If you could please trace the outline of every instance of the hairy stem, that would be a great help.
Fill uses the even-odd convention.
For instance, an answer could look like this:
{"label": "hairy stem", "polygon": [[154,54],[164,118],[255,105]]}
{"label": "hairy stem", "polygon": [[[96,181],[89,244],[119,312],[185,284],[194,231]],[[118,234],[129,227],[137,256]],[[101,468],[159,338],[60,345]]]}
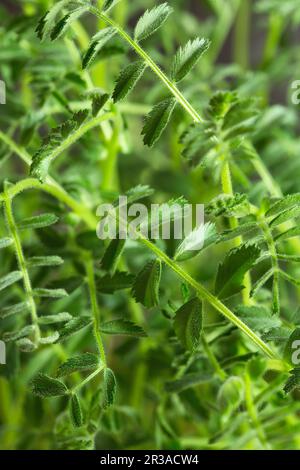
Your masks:
{"label": "hairy stem", "polygon": [[107,364],[105,351],[100,331],[100,310],[97,299],[94,272],[93,260],[90,256],[88,260],[85,264],[87,275],[87,279],[89,290],[92,310],[93,318],[93,331],[96,341],[97,345],[100,355],[101,361],[105,368]]}
{"label": "hairy stem", "polygon": [[133,40],[131,36],[116,22],[114,20],[107,16],[96,8],[92,6],[91,10],[97,17],[105,21],[105,23],[113,27],[118,33],[135,51],[145,62],[164,84],[169,90],[176,99],[179,104],[185,109],[195,122],[202,122],[202,118],[189,102],[186,99],[176,86],[166,75],[160,68],[144,50],[137,42]]}
{"label": "hairy stem", "polygon": [[30,308],[31,318],[32,323],[35,327],[34,334],[34,341],[36,346],[37,346],[41,336],[36,306],[34,298],[33,293],[30,277],[27,269],[26,262],[24,254],[16,223],[15,223],[10,195],[6,191],[4,200],[5,216],[6,214],[7,225],[13,239],[15,251],[18,263],[23,276],[23,280],[24,288],[26,295],[26,299]]}

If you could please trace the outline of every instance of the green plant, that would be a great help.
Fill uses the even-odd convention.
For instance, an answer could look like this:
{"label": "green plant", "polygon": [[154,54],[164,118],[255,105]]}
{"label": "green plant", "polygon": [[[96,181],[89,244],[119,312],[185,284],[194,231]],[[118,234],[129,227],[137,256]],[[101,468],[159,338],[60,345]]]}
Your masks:
{"label": "green plant", "polygon": [[[174,32],[167,22],[172,10],[166,2],[148,9],[136,23],[133,35],[127,33],[127,1],[64,0],[57,2],[25,2],[23,15],[0,30],[7,58],[0,70],[7,83],[8,101],[0,133],[4,189],[0,195],[5,220],[0,241],[3,271],[0,281],[3,338],[7,345],[7,365],[0,380],[1,415],[4,425],[2,448],[195,448],[208,449],[299,448],[297,429],[299,370],[293,358],[295,341],[299,340],[299,228],[299,207],[296,124],[297,110],[269,104],[268,81],[289,79],[293,57],[290,50],[281,52],[289,67],[278,72],[275,58],[286,26],[273,20],[273,2],[263,2],[264,11],[270,12],[270,28],[260,72],[247,72],[248,36],[241,37],[241,22],[248,22],[250,9],[238,1],[207,1],[214,18],[212,39],[190,38],[174,52]],[[117,207],[119,194],[127,195],[129,204],[150,200],[205,202],[207,222],[203,233],[196,229],[185,240],[157,242],[137,233],[137,241],[113,240],[105,243],[96,237],[96,207],[102,202],[111,202]],[[214,63],[236,16],[235,70]],[[135,130],[143,116],[142,140],[152,151],[145,151]],[[155,38],[165,27],[169,34],[161,35],[164,54],[155,47]],[[21,431],[29,415],[33,424],[24,437]],[[133,90],[141,104],[124,100]],[[289,150],[282,173],[281,161],[285,148]],[[98,28],[90,40],[84,26],[93,29]],[[295,22],[293,1],[287,13]],[[195,250],[200,235],[203,239],[203,248]],[[226,78],[233,78],[234,85],[230,87]],[[18,99],[13,97],[18,82]],[[153,49],[148,52],[148,38]]]}

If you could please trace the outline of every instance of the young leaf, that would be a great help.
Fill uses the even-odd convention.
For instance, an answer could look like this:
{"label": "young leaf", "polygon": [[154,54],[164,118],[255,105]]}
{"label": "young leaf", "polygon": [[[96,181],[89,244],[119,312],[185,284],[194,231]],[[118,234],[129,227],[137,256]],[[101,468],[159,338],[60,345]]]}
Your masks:
{"label": "young leaf", "polygon": [[50,335],[42,337],[39,339],[39,343],[44,345],[53,344],[58,341],[58,340],[60,336],[58,332],[59,331],[56,331]]}
{"label": "young leaf", "polygon": [[83,416],[80,401],[77,395],[78,394],[72,393],[70,401],[69,410],[70,408],[70,414],[74,427],[78,428],[82,426],[83,424]]}
{"label": "young leaf", "polygon": [[92,102],[92,113],[93,117],[96,117],[102,109],[107,102],[109,98],[109,94],[105,93],[93,93]]}
{"label": "young leaf", "polygon": [[118,238],[111,241],[108,246],[101,261],[101,269],[108,272],[112,275],[115,273],[117,266],[124,249],[126,240],[124,239],[118,239]]}
{"label": "young leaf", "polygon": [[56,18],[59,13],[70,3],[70,0],[62,0],[58,2],[39,20],[39,21],[35,31],[36,31],[37,35],[40,40],[42,40],[47,36],[48,36],[50,32],[54,27],[56,22]]}
{"label": "young leaf", "polygon": [[154,33],[157,29],[161,27],[173,10],[167,3],[164,3],[150,10],[147,10],[144,14],[139,20],[135,28],[134,37],[137,42],[141,41],[145,39]]}
{"label": "young leaf", "polygon": [[33,290],[34,295],[38,297],[55,298],[60,298],[68,296],[68,293],[64,290],[66,289],[51,289],[41,288],[37,288]]}
{"label": "young leaf", "polygon": [[101,277],[97,277],[97,291],[106,294],[111,294],[116,291],[131,288],[134,280],[135,276],[129,273],[125,272],[117,272],[112,276],[108,275]]}
{"label": "young leaf", "polygon": [[288,195],[281,199],[275,202],[271,207],[266,213],[266,217],[271,217],[279,214],[287,210],[293,209],[295,207],[299,206],[300,202],[300,194],[291,194],[293,195]]}
{"label": "young leaf", "polygon": [[7,306],[2,308],[0,312],[0,318],[5,318],[22,312],[26,313],[29,309],[29,306],[27,301],[23,302],[21,302],[16,304]]}
{"label": "young leaf", "polygon": [[30,258],[26,261],[30,267],[35,267],[54,266],[58,266],[64,263],[64,260],[59,256],[37,256]]}
{"label": "young leaf", "polygon": [[282,233],[277,234],[274,238],[275,241],[277,242],[287,240],[296,237],[300,236],[300,227],[296,226],[297,227],[293,227]]}
{"label": "young leaf", "polygon": [[197,38],[196,39],[187,43],[184,47],[179,49],[175,56],[172,67],[171,77],[174,82],[180,82],[192,69],[203,54],[208,50],[210,44],[209,40]]}
{"label": "young leaf", "polygon": [[141,61],[137,61],[130,64],[123,69],[120,74],[117,80],[116,85],[112,97],[115,103],[125,98],[134,88],[143,75],[145,70],[147,66],[145,62]]}
{"label": "young leaf", "polygon": [[47,227],[54,224],[59,220],[57,216],[53,214],[49,213],[45,213],[40,215],[31,217],[23,220],[19,223],[18,224],[18,228],[19,230],[32,229],[38,229]]}
{"label": "young leaf", "polygon": [[223,262],[219,266],[215,284],[215,291],[219,298],[225,299],[237,293],[243,289],[242,283],[245,274],[254,264],[260,255],[260,250],[256,245],[246,244],[238,248],[232,249],[226,256]]}
{"label": "young leaf", "polygon": [[103,395],[104,393],[103,400],[103,408],[106,409],[112,405],[114,403],[117,385],[115,376],[112,370],[108,368],[107,367],[104,371],[104,386]]}
{"label": "young leaf", "polygon": [[33,325],[30,325],[26,326],[17,331],[10,332],[6,332],[3,334],[3,338],[5,342],[7,342],[14,341],[19,339],[30,335],[33,333],[34,333],[36,327]]}
{"label": "young leaf", "polygon": [[178,261],[183,261],[191,258],[196,256],[200,252],[210,245],[216,242],[219,238],[216,229],[215,224],[207,223],[207,224],[200,226],[192,231],[181,243],[176,250],[175,254],[174,259]]}
{"label": "young leaf", "polygon": [[48,397],[61,396],[68,394],[68,390],[64,383],[45,374],[39,373],[31,382],[31,389],[33,394],[42,398]]}
{"label": "young leaf", "polygon": [[177,310],[175,317],[174,323],[174,327],[176,334],[182,345],[185,348],[192,351],[195,351],[199,345],[202,327],[202,305],[199,299],[197,297],[190,300]]}
{"label": "young leaf", "polygon": [[0,241],[0,249],[1,249],[5,248],[9,246],[13,243],[13,239],[8,237],[4,237],[6,238],[1,238]]}
{"label": "young leaf", "polygon": [[102,323],[100,328],[102,333],[113,335],[124,335],[136,337],[146,337],[147,335],[143,329],[143,328],[128,320],[120,319]]}
{"label": "young leaf", "polygon": [[236,309],[236,313],[238,317],[242,319],[252,330],[265,333],[271,330],[271,329],[279,327],[282,324],[279,318],[274,316],[269,310],[262,306],[245,306],[241,305]]}
{"label": "young leaf", "polygon": [[29,338],[23,337],[25,338],[20,338],[20,339],[16,341],[16,345],[21,352],[29,353],[32,352],[37,349],[37,348],[36,344],[32,342]]}
{"label": "young leaf", "polygon": [[115,29],[111,27],[109,27],[99,31],[98,33],[94,35],[92,39],[88,49],[85,54],[82,61],[82,68],[85,69],[89,66],[90,66],[93,61],[102,48],[116,33]]}
{"label": "young leaf", "polygon": [[162,266],[160,260],[154,260],[146,264],[144,268],[140,271],[135,280],[132,289],[132,294],[136,301],[141,303],[148,308],[153,307],[159,303],[159,287],[160,283]]}
{"label": "young leaf", "polygon": [[76,333],[82,329],[90,325],[92,322],[91,318],[88,316],[79,316],[81,317],[74,318],[64,325],[64,326],[60,331],[60,340],[64,340],[68,338]]}
{"label": "young leaf", "polygon": [[244,217],[250,213],[250,205],[246,194],[241,194],[237,193],[232,196],[225,194],[221,194],[215,198],[207,205],[205,210],[206,214],[215,216],[216,217],[220,216],[231,217]]}
{"label": "young leaf", "polygon": [[88,11],[88,6],[81,6],[73,11],[68,13],[59,21],[58,22],[51,31],[50,33],[50,37],[52,41],[56,40],[63,35],[70,26],[75,21],[84,13]]}
{"label": "young leaf", "polygon": [[281,213],[273,219],[270,223],[270,227],[274,228],[275,227],[291,219],[296,218],[300,216],[300,203],[299,205],[292,208],[286,210]]}
{"label": "young leaf", "polygon": [[152,147],[160,137],[162,133],[168,124],[172,114],[176,105],[176,98],[169,98],[154,106],[152,110],[145,119],[145,123],[142,131],[142,135],[144,135],[144,144]]}
{"label": "young leaf", "polygon": [[61,312],[61,313],[49,315],[40,316],[39,319],[39,323],[43,325],[47,325],[51,324],[62,323],[70,321],[73,317],[67,312]]}
{"label": "young leaf", "polygon": [[62,377],[67,376],[75,372],[91,370],[96,369],[99,365],[99,361],[98,357],[94,354],[88,352],[69,358],[66,362],[60,365],[57,372],[57,377]]}
{"label": "young leaf", "polygon": [[22,279],[23,275],[21,271],[14,271],[0,278],[0,291],[5,289],[6,288]]}
{"label": "young leaf", "polygon": [[108,11],[116,5],[120,0],[105,0],[103,4],[102,9],[104,12]]}

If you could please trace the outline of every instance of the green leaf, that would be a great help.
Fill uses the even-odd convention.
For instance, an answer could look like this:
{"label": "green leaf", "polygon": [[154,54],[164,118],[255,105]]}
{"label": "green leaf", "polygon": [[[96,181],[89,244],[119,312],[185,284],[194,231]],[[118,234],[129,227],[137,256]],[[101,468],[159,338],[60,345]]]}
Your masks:
{"label": "green leaf", "polygon": [[270,223],[270,227],[273,228],[289,220],[300,216],[300,203],[299,206],[296,206],[290,209],[288,209],[284,211],[273,219]]}
{"label": "green leaf", "polygon": [[192,299],[179,308],[176,313],[174,323],[174,328],[177,336],[183,347],[189,350],[195,351],[199,345],[201,337],[202,323],[202,305],[199,299],[197,297]]}
{"label": "green leaf", "polygon": [[60,336],[58,331],[55,331],[50,335],[42,337],[39,339],[39,343],[45,345],[52,344],[56,343],[59,339]]}
{"label": "green leaf", "polygon": [[141,61],[131,63],[122,70],[117,80],[115,88],[112,97],[115,103],[125,98],[134,88],[143,75],[145,70],[147,66],[145,62]]}
{"label": "green leaf", "polygon": [[168,124],[176,105],[176,98],[169,98],[154,106],[151,112],[147,115],[145,119],[145,123],[142,131],[142,135],[144,135],[144,144],[152,147],[160,137],[162,133],[165,129]]}
{"label": "green leaf", "polygon": [[98,357],[94,354],[87,352],[70,358],[65,362],[59,366],[57,373],[57,377],[62,377],[67,376],[75,372],[79,372],[91,370],[96,369],[99,365],[99,361]]}
{"label": "green leaf", "polygon": [[102,323],[100,328],[101,332],[106,334],[115,335],[124,335],[136,337],[146,337],[147,335],[143,329],[143,328],[128,320],[120,319],[115,320]]}
{"label": "green leaf", "polygon": [[131,288],[134,280],[135,276],[129,273],[125,272],[117,272],[112,276],[108,275],[101,277],[97,277],[97,291],[106,294],[111,294],[116,291]]}
{"label": "green leaf", "polygon": [[5,342],[15,341],[19,339],[30,335],[33,334],[36,328],[35,325],[30,325],[26,326],[17,331],[10,332],[6,332],[3,334],[3,338]]}
{"label": "green leaf", "polygon": [[200,226],[192,231],[182,242],[177,248],[175,254],[174,259],[178,261],[183,261],[194,257],[210,245],[215,243],[218,241],[219,237],[216,230],[215,224],[207,223],[207,224]]}
{"label": "green leaf", "polygon": [[159,303],[159,288],[161,277],[161,272],[162,268],[160,260],[153,260],[146,264],[142,270],[138,274],[135,279],[132,289],[132,294],[136,301],[141,303],[148,308],[153,307]]}
{"label": "green leaf", "polygon": [[117,385],[116,380],[114,373],[110,368],[106,368],[104,371],[104,377],[103,404],[103,408],[106,409],[112,405],[114,403]]}
{"label": "green leaf", "polygon": [[206,214],[215,216],[216,217],[220,216],[231,217],[243,217],[250,214],[250,205],[246,194],[241,194],[237,193],[232,196],[225,194],[221,194],[215,198],[207,205],[205,210]]}
{"label": "green leaf", "polygon": [[271,207],[266,213],[266,217],[271,217],[280,214],[285,211],[288,210],[292,209],[295,207],[299,206],[300,202],[300,194],[291,194],[293,195],[288,195],[281,199],[275,202]]}
{"label": "green leaf", "polygon": [[296,237],[300,236],[300,227],[296,226],[297,227],[293,227],[282,233],[277,234],[274,238],[275,241],[278,242],[290,239]]}
{"label": "green leaf", "polygon": [[112,27],[108,27],[101,30],[96,34],[92,38],[91,42],[88,49],[85,54],[82,61],[82,68],[85,69],[91,65],[94,60],[96,56],[101,50],[106,43],[116,34],[116,30]]}
{"label": "green leaf", "polygon": [[39,373],[31,382],[31,389],[33,394],[42,398],[49,397],[54,397],[66,395],[68,392],[68,390],[64,383],[45,374]]}
{"label": "green leaf", "polygon": [[81,6],[73,11],[68,13],[59,21],[57,23],[51,31],[50,33],[50,37],[52,41],[56,40],[64,34],[74,21],[75,21],[84,13],[88,11],[88,6]]}
{"label": "green leaf", "polygon": [[284,387],[284,389],[285,393],[289,393],[296,389],[300,387],[300,367],[298,367],[290,371],[290,376],[287,381]]}
{"label": "green leaf", "polygon": [[139,20],[135,28],[134,37],[137,42],[141,41],[152,35],[155,31],[159,29],[166,20],[173,10],[167,3],[164,3],[150,10],[147,10],[144,14]]}
{"label": "green leaf", "polygon": [[101,261],[101,269],[108,272],[112,275],[115,273],[117,267],[125,246],[126,240],[124,239],[113,239],[109,244],[107,248]]}
{"label": "green leaf", "polygon": [[223,231],[220,235],[220,240],[225,241],[227,241],[235,238],[249,233],[257,229],[258,229],[258,227],[257,223],[253,222],[248,222],[250,223],[244,223],[233,229]]}
{"label": "green leaf", "polygon": [[66,324],[64,326],[60,331],[60,341],[70,337],[82,329],[90,325],[91,325],[92,321],[90,317],[88,316],[79,316],[81,317],[74,318],[71,320]]}
{"label": "green leaf", "polygon": [[118,3],[121,1],[119,0],[105,0],[103,4],[102,9],[104,12],[108,11],[112,8]]}
{"label": "green leaf", "polygon": [[232,376],[227,379],[222,385],[219,391],[217,399],[219,405],[221,410],[236,409],[241,403],[244,397],[244,384],[241,378],[236,376]]}
{"label": "green leaf", "polygon": [[1,249],[5,248],[9,246],[13,243],[13,239],[8,237],[4,237],[6,238],[1,238],[0,241],[0,249]]}
{"label": "green leaf", "polygon": [[54,266],[58,266],[64,263],[64,260],[59,256],[34,256],[36,257],[28,258],[27,262],[30,267],[35,267]]}
{"label": "green leaf", "polygon": [[21,302],[16,304],[7,306],[2,308],[0,311],[0,318],[4,318],[23,312],[25,313],[29,311],[29,305],[27,301],[23,302]]}
{"label": "green leaf", "polygon": [[72,393],[69,406],[70,414],[74,427],[78,428],[82,426],[83,424],[83,416],[80,401],[77,395],[78,394]]}
{"label": "green leaf", "polygon": [[18,224],[18,228],[19,230],[32,229],[38,229],[42,228],[47,227],[54,224],[59,220],[57,216],[53,214],[49,213],[45,213],[40,215],[31,217],[23,220],[19,223]]}
{"label": "green leaf", "polygon": [[240,247],[232,249],[226,256],[223,262],[219,266],[215,284],[215,291],[219,298],[225,299],[239,292],[243,289],[242,283],[245,274],[254,264],[260,255],[260,250],[256,245],[246,244]]}
{"label": "green leaf", "polygon": [[300,364],[300,328],[296,328],[289,337],[284,350],[284,357],[286,361],[294,366],[299,366]]}
{"label": "green leaf", "polygon": [[92,113],[93,117],[96,117],[105,105],[107,102],[109,98],[109,94],[105,93],[94,92],[93,94],[92,92]]}
{"label": "green leaf", "polygon": [[207,39],[196,38],[196,39],[187,43],[184,47],[179,49],[175,56],[172,67],[171,77],[174,82],[180,82],[192,69],[196,64],[202,55],[208,50],[210,43]]}
{"label": "green leaf", "polygon": [[62,312],[56,314],[40,316],[39,319],[39,323],[43,325],[47,325],[51,324],[62,323],[70,321],[73,317],[67,312]]}
{"label": "green leaf", "polygon": [[169,393],[179,393],[191,387],[192,387],[210,382],[212,379],[212,375],[203,373],[192,373],[184,375],[182,378],[172,381],[165,383],[165,390]]}
{"label": "green leaf", "polygon": [[12,272],[0,278],[0,291],[5,289],[6,288],[22,279],[23,275],[21,271],[12,271]]}
{"label": "green leaf", "polygon": [[46,12],[46,13],[39,21],[35,31],[36,31],[38,37],[42,40],[47,36],[48,36],[50,32],[54,27],[56,22],[56,18],[59,13],[70,3],[71,3],[71,0],[64,0],[57,2],[51,9],[51,10]]}
{"label": "green leaf", "polygon": [[23,337],[25,338],[20,338],[20,339],[16,341],[16,345],[20,351],[27,353],[29,353],[35,351],[37,348],[36,344],[34,344],[29,338]]}
{"label": "green leaf", "polygon": [[33,293],[35,296],[45,298],[43,297],[50,298],[60,298],[68,296],[68,293],[64,290],[66,289],[51,289],[41,288],[37,288],[33,290]]}
{"label": "green leaf", "polygon": [[260,332],[267,332],[274,328],[280,327],[281,323],[279,318],[274,316],[269,310],[262,306],[244,306],[242,305],[237,307],[236,311],[236,315],[244,321],[252,330]]}

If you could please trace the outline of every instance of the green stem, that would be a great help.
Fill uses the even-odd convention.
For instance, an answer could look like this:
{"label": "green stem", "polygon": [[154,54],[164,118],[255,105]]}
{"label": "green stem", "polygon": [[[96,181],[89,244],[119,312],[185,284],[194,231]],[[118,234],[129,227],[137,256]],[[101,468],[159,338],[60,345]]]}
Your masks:
{"label": "green stem", "polygon": [[81,382],[74,387],[72,388],[71,392],[73,392],[77,391],[87,384],[88,383],[94,378],[101,372],[103,371],[104,367],[102,366],[100,367],[88,376]]}
{"label": "green stem", "polygon": [[41,335],[39,326],[38,319],[37,311],[32,288],[30,277],[27,268],[24,254],[16,223],[15,223],[10,195],[6,192],[5,194],[4,203],[6,218],[8,227],[14,242],[15,251],[18,263],[23,276],[23,282],[27,300],[30,310],[32,323],[35,327],[34,335],[36,347],[38,345]]}
{"label": "green stem", "polygon": [[[13,198],[25,190],[32,189],[38,189],[48,193],[60,201],[65,204],[85,222],[90,229],[94,229],[97,223],[95,215],[90,212],[87,207],[70,197],[67,192],[56,183],[54,182],[50,184],[46,183],[42,184],[37,180],[33,178],[29,178],[22,180],[9,188],[6,191],[10,198]],[[5,201],[5,193],[0,193],[0,201]]]}
{"label": "green stem", "polygon": [[[226,162],[223,167],[221,177],[222,185],[222,189],[225,194],[232,196],[234,195],[232,182],[231,175],[230,166],[228,162]],[[250,274],[249,272],[244,275],[244,284],[245,286],[242,292],[243,299],[245,304],[247,305],[251,303],[250,296],[252,288],[252,284]],[[238,220],[234,217],[229,218],[230,224],[230,229],[234,229],[238,227]],[[239,247],[243,243],[243,239],[241,235],[234,240],[235,247]]]}
{"label": "green stem", "polygon": [[202,334],[201,337],[203,348],[215,371],[222,381],[226,379],[226,374],[224,370],[221,367],[215,356],[208,343],[204,334]]}
{"label": "green stem", "polygon": [[166,75],[160,68],[152,59],[140,46],[137,42],[132,39],[130,35],[126,33],[122,27],[116,22],[94,7],[91,7],[91,11],[98,17],[103,20],[109,25],[113,27],[118,33],[135,51],[145,62],[164,84],[169,90],[176,99],[179,104],[188,112],[195,122],[202,122],[202,118],[189,102],[186,99],[176,86]]}
{"label": "green stem", "polygon": [[101,361],[104,367],[108,366],[107,365],[106,356],[104,347],[100,331],[100,310],[97,299],[95,280],[94,275],[94,271],[93,260],[90,256],[86,263],[85,263],[87,275],[87,280],[89,289],[93,318],[93,330],[97,345],[100,355]]}
{"label": "green stem", "polygon": [[168,257],[168,256],[149,240],[144,238],[140,238],[139,241],[146,246],[163,262],[168,266],[182,279],[195,289],[200,298],[206,301],[226,318],[238,328],[270,358],[278,358],[276,353],[259,337],[227,307],[216,297],[212,294],[203,286],[194,279],[175,262]]}
{"label": "green stem", "polygon": [[258,417],[256,408],[253,400],[251,386],[251,379],[248,372],[246,370],[245,377],[245,399],[247,411],[250,418],[256,430],[258,438],[263,448],[265,448],[268,446],[266,438],[260,422]]}
{"label": "green stem", "polygon": [[235,63],[239,64],[243,69],[247,69],[249,66],[249,46],[250,26],[251,4],[251,0],[241,0],[239,10],[237,16],[234,34],[234,59]]}
{"label": "green stem", "polygon": [[272,233],[270,229],[268,224],[264,218],[260,218],[259,222],[262,230],[264,234],[267,245],[270,253],[272,265],[273,275],[273,313],[277,315],[280,311],[280,304],[279,281],[279,268],[277,252],[275,243],[273,239]]}

